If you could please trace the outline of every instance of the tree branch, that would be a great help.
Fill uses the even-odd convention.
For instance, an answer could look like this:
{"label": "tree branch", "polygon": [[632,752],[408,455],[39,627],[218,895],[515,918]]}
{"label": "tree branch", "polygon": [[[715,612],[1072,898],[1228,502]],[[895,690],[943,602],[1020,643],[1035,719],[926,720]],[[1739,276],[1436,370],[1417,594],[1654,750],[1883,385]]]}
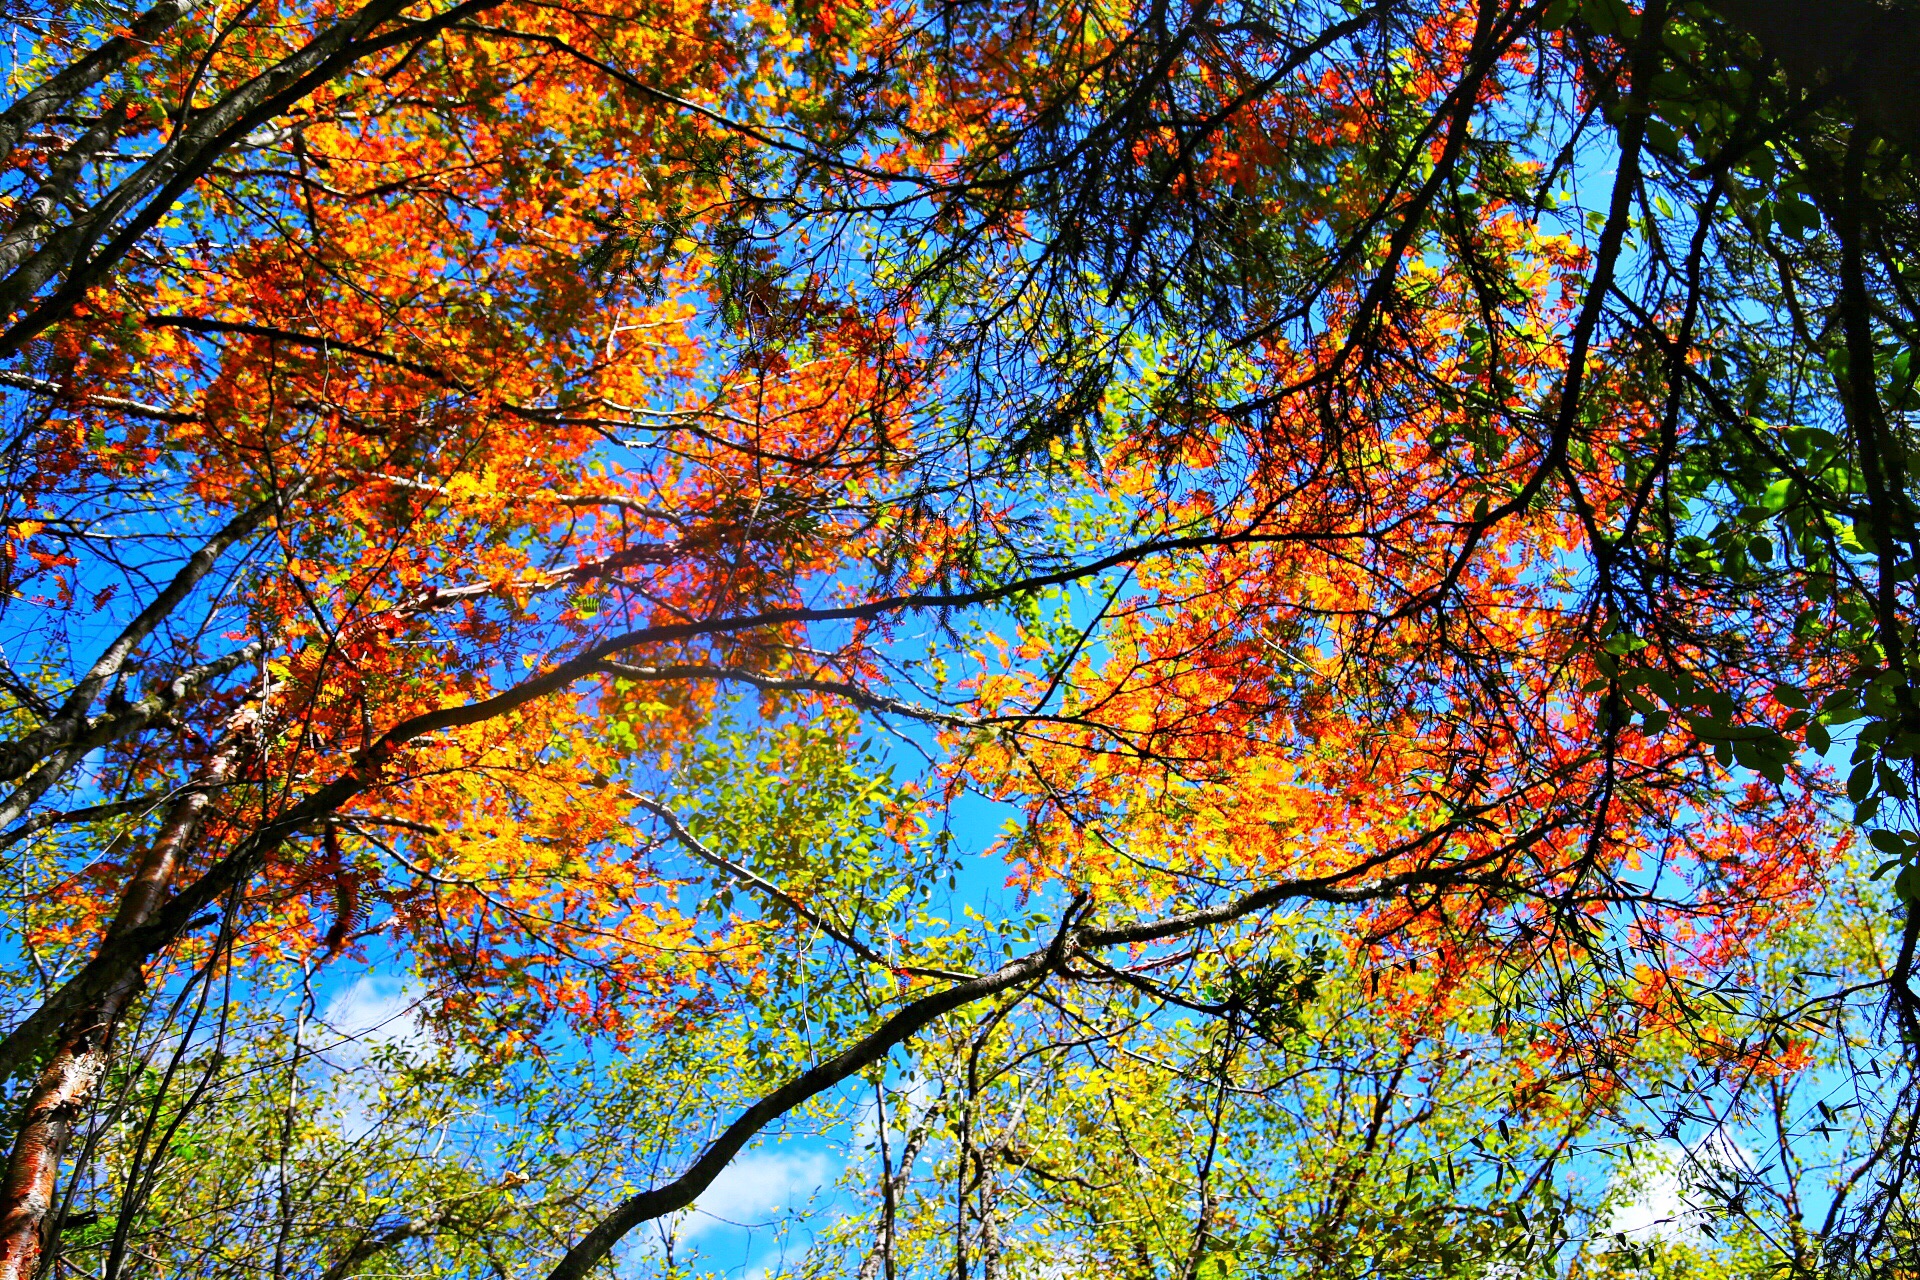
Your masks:
{"label": "tree branch", "polygon": [[1708,5],[1733,25],[1749,33],[1794,78],[1813,86],[1828,83],[1874,127],[1888,136],[1911,144],[1920,143],[1920,24],[1920,15],[1910,8],[1864,0],[1709,0]]}

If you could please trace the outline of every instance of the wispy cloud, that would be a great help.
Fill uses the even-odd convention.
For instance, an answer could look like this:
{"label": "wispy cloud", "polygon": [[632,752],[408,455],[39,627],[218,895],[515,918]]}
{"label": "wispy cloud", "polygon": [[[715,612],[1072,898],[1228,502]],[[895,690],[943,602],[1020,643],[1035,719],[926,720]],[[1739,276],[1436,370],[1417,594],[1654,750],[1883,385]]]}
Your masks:
{"label": "wispy cloud", "polygon": [[783,1214],[799,1208],[840,1175],[844,1164],[823,1151],[804,1153],[756,1153],[737,1158],[694,1203],[679,1233],[683,1239],[694,1240],[733,1228],[765,1224]]}
{"label": "wispy cloud", "polygon": [[351,1071],[363,1064],[374,1049],[386,1046],[397,1047],[411,1059],[431,1052],[431,1039],[419,1011],[423,993],[416,981],[371,974],[361,977],[330,1000],[320,1018],[326,1038],[320,1041],[321,1057],[334,1071]]}
{"label": "wispy cloud", "polygon": [[1604,1238],[1623,1237],[1629,1243],[1703,1244],[1709,1209],[1719,1198],[1716,1188],[1734,1181],[1741,1172],[1751,1168],[1750,1154],[1722,1127],[1692,1145],[1666,1140],[1644,1144],[1615,1170],[1610,1186],[1616,1200],[1601,1229]]}
{"label": "wispy cloud", "polygon": [[322,1078],[332,1086],[334,1118],[342,1133],[354,1141],[365,1138],[380,1126],[382,1108],[374,1059],[395,1050],[407,1061],[418,1063],[431,1056],[435,1048],[420,1012],[423,990],[413,981],[369,973],[336,994],[321,1013],[318,1026],[307,1036]]}

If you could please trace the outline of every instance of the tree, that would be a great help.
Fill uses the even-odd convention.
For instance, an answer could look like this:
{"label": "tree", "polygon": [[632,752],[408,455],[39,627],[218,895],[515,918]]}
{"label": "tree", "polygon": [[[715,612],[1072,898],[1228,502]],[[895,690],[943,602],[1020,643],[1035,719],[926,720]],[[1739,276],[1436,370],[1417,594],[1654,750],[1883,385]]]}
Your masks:
{"label": "tree", "polygon": [[[241,1003],[391,949],[420,980],[447,1052],[498,1073],[497,1115],[546,1133],[534,1077],[576,1056],[689,1052],[727,1125],[627,1195],[588,1147],[517,1201],[431,1170],[422,1215],[299,1237],[328,1270],[527,1215],[506,1267],[582,1276],[637,1227],[683,1209],[762,1128],[996,1002],[1144,996],[1168,1008],[1125,1033],[1203,1062],[1250,1054],[1280,976],[1260,932],[1311,918],[1350,976],[1434,1046],[1498,1017],[1540,1045],[1576,1141],[1640,1072],[1692,1054],[1763,1078],[1798,1061],[1791,1037],[1733,1037],[1698,995],[1812,906],[1835,852],[1824,751],[1852,732],[1855,816],[1893,861],[1910,924],[1881,982],[1910,1022],[1911,866],[1910,494],[1903,461],[1906,135],[1870,66],[1782,38],[1782,6],[1457,3],[577,8],[480,4],[301,9],[46,16],[0,134],[22,177],[0,259],[20,410],[8,443],[6,836],[17,870],[15,1019],[0,1060],[26,1082],[0,1224],[10,1275],[52,1255],[75,1128],[112,1096],[145,1102],[147,1138],[97,1126],[107,1272],[134,1265],[151,1131],[229,1095],[114,1066],[116,1042],[231,981]],[[1012,806],[1005,853],[1026,914],[969,924],[928,897],[956,865],[939,815],[971,791]],[[863,723],[889,726],[930,765],[898,789],[852,748]],[[293,1058],[283,1086],[231,1104],[295,1118],[302,1040],[278,1029],[246,1053]],[[1438,1233],[1429,1244],[1476,1267],[1516,1237]],[[1200,1266],[1211,1225],[1142,1267]],[[1334,1046],[1363,1076],[1381,1028]],[[746,1059],[701,1036],[737,1026]],[[1326,1232],[1372,1230],[1343,1208]]]}

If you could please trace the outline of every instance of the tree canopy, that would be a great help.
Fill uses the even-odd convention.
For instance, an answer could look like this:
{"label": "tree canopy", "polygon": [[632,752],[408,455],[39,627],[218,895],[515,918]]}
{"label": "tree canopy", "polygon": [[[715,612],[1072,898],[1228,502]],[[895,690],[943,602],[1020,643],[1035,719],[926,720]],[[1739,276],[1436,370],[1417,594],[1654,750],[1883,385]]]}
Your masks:
{"label": "tree canopy", "polygon": [[607,0],[21,2],[13,11],[0,130],[0,949],[11,1154],[0,1192],[0,1276],[705,1275],[695,1203],[783,1142],[835,1188],[780,1274],[1002,1276],[1910,1276],[1920,1016],[1920,484],[1911,473],[1920,398],[1920,11],[1905,0],[1025,0]]}

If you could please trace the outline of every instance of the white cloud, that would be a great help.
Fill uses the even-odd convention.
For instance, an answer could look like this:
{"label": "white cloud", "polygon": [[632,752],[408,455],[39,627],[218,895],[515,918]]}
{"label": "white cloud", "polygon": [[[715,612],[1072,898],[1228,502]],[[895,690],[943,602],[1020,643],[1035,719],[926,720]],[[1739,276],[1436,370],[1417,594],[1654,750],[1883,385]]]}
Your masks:
{"label": "white cloud", "polygon": [[761,1224],[787,1210],[798,1208],[839,1175],[843,1165],[824,1152],[783,1154],[752,1154],[735,1159],[694,1203],[679,1234],[689,1240],[733,1227]]}
{"label": "white cloud", "polygon": [[320,1077],[332,1085],[332,1112],[342,1134],[358,1142],[379,1128],[383,1111],[379,1083],[370,1065],[377,1050],[396,1049],[408,1062],[419,1063],[431,1056],[435,1049],[420,1010],[424,993],[416,981],[369,974],[338,992],[328,1003],[307,1039],[314,1049]]}
{"label": "white cloud", "polygon": [[1614,1172],[1611,1189],[1623,1197],[1614,1204],[1601,1229],[1604,1237],[1622,1236],[1630,1243],[1681,1242],[1698,1236],[1701,1219],[1700,1211],[1686,1199],[1687,1183],[1681,1169],[1686,1153],[1678,1143],[1663,1141],[1638,1147]]}
{"label": "white cloud", "polygon": [[1615,1201],[1600,1230],[1603,1238],[1622,1237],[1629,1243],[1704,1244],[1703,1228],[1717,1188],[1727,1186],[1752,1166],[1750,1154],[1721,1127],[1697,1143],[1685,1145],[1666,1139],[1637,1147],[1615,1170],[1609,1187]]}
{"label": "white cloud", "polygon": [[331,999],[320,1018],[325,1030],[333,1033],[320,1043],[321,1056],[336,1071],[348,1071],[362,1065],[375,1046],[399,1047],[411,1059],[431,1051],[430,1037],[419,1010],[424,995],[417,982],[370,974],[355,981]]}

